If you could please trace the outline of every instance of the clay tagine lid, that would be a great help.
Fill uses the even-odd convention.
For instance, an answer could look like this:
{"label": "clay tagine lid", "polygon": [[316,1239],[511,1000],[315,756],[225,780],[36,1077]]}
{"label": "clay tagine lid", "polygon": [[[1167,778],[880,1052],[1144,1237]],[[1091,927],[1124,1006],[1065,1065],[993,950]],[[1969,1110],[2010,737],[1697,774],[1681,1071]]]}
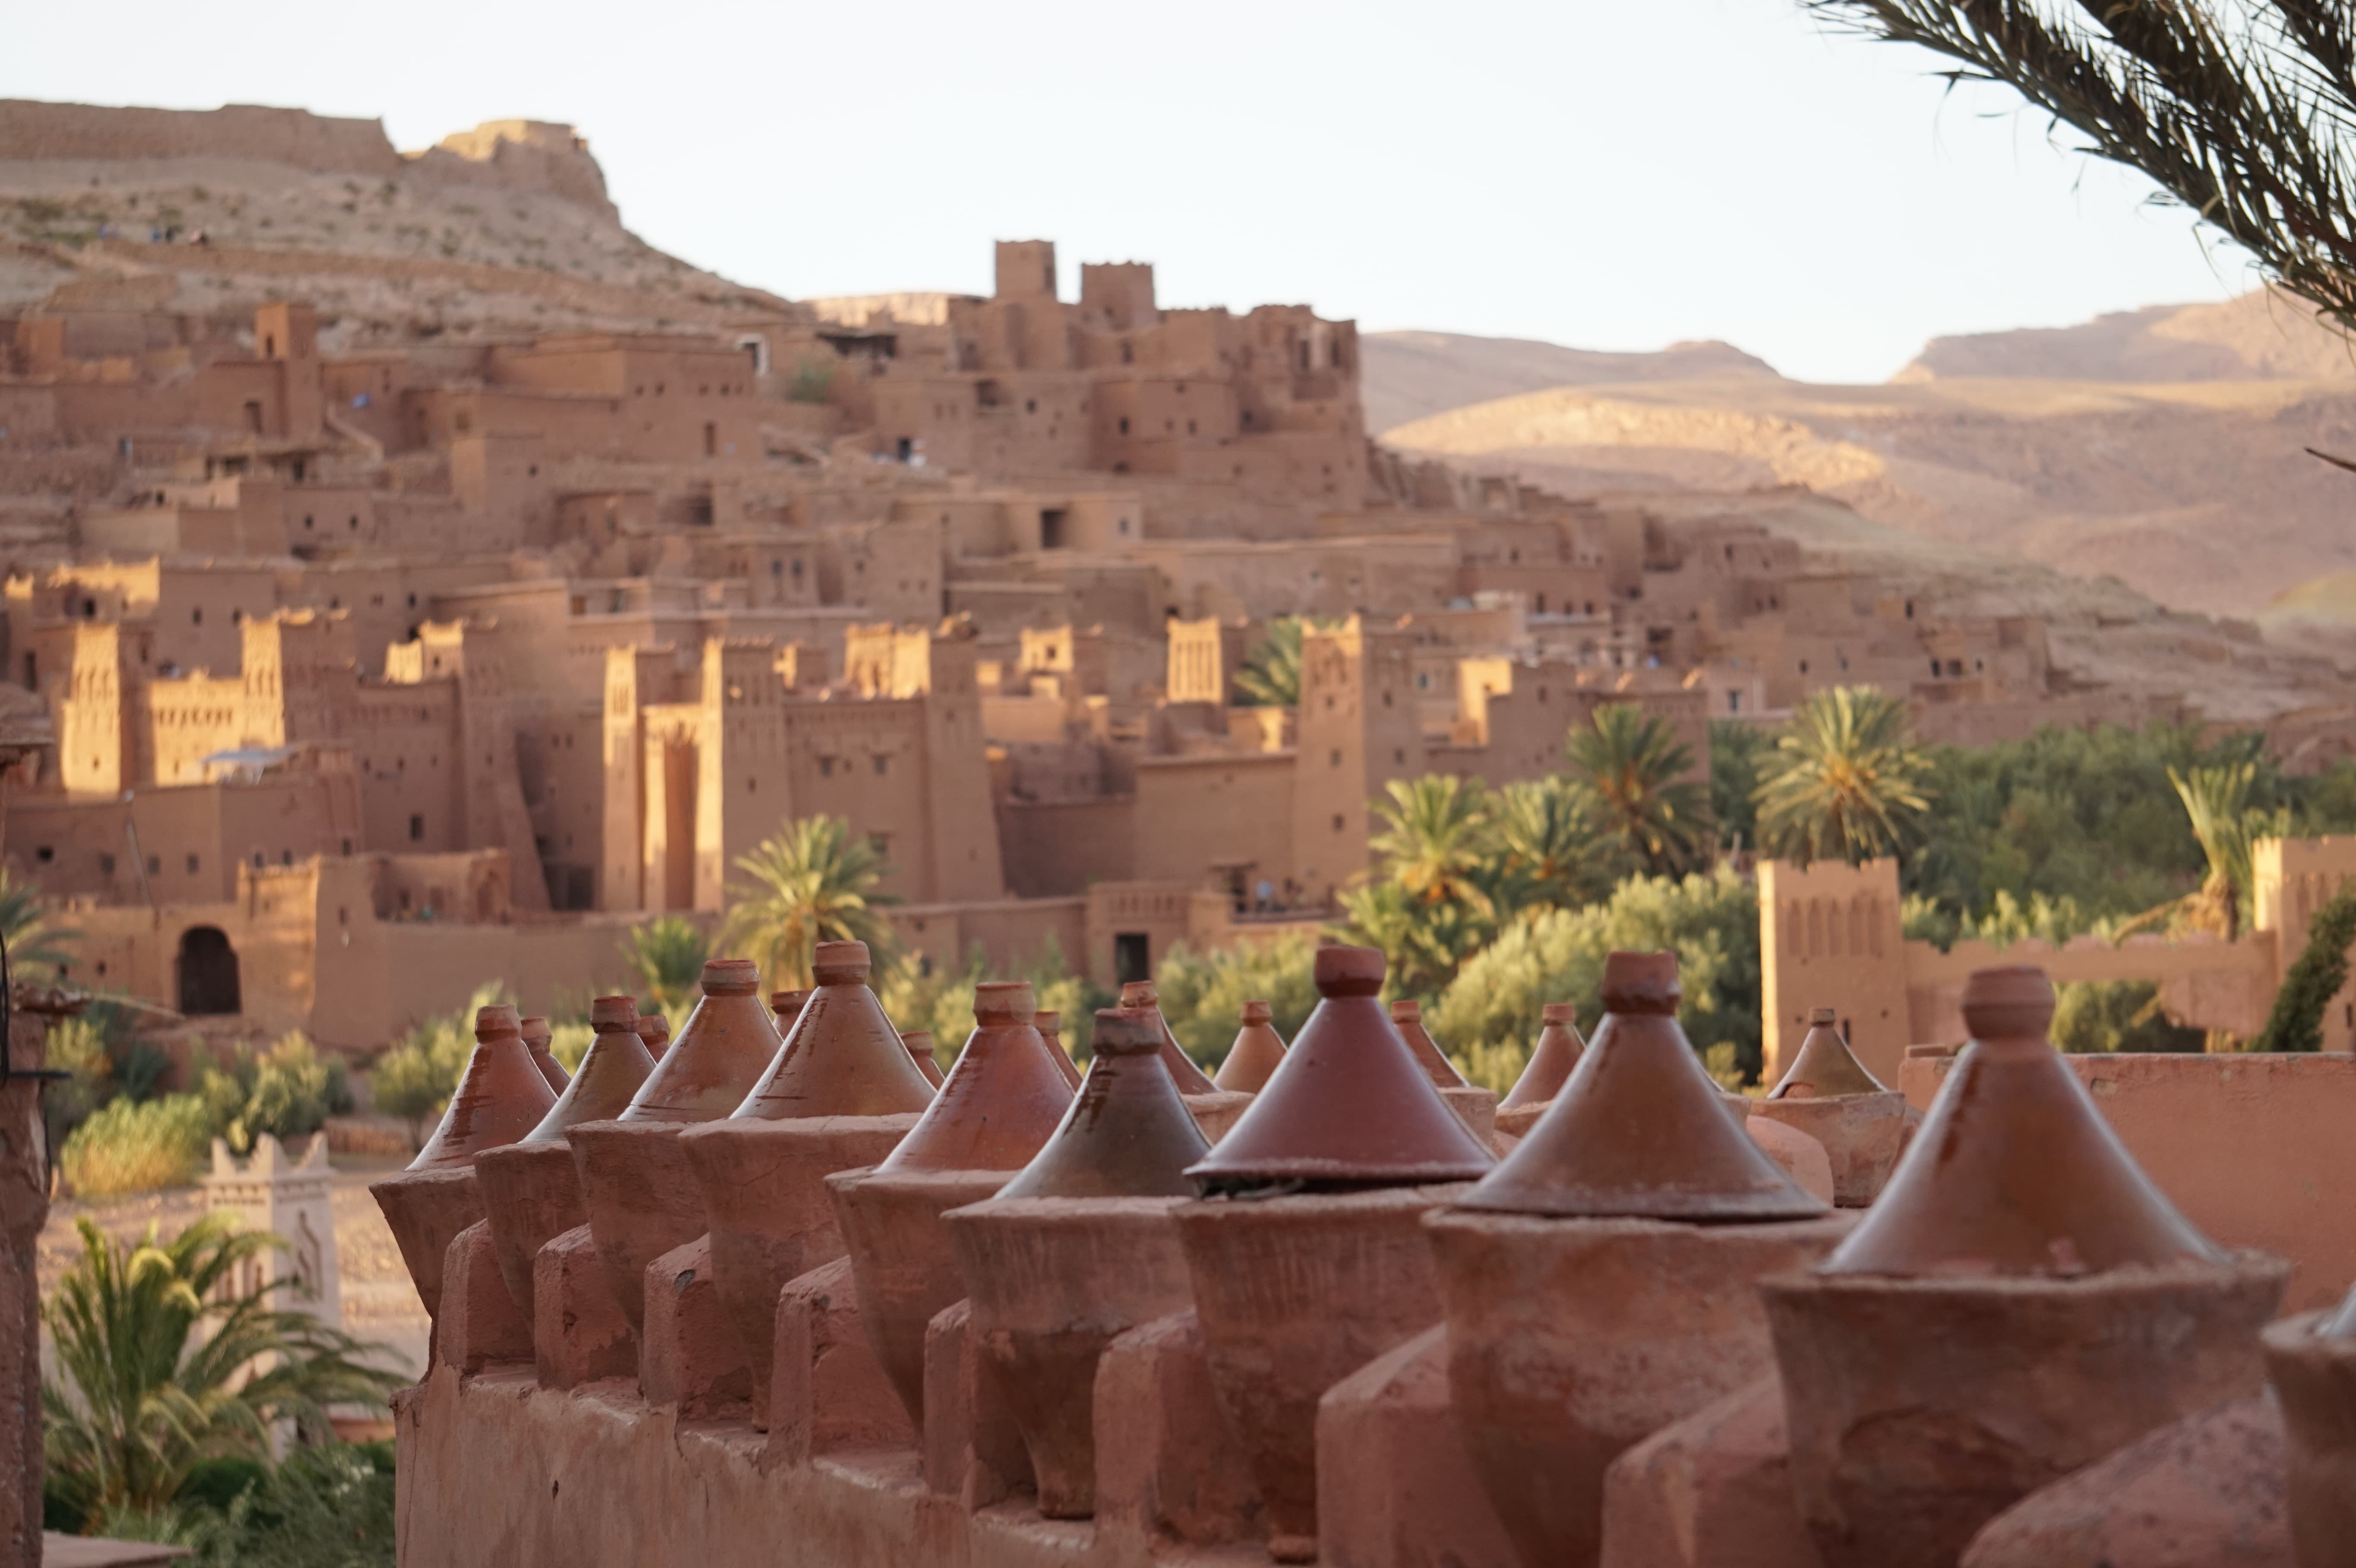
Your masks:
{"label": "clay tagine lid", "polygon": [[1810,1029],[1793,1064],[1767,1097],[1771,1099],[1795,1098],[1819,1098],[1886,1093],[1885,1087],[1858,1061],[1836,1027],[1836,1009],[1821,1007],[1811,1011]]}
{"label": "clay tagine lid", "polygon": [[1058,1010],[1044,1009],[1034,1014],[1033,1023],[1055,1054],[1069,1086],[1076,1091],[1082,1080],[1082,1072],[1060,1040],[1060,1014]]}
{"label": "clay tagine lid", "polygon": [[817,944],[813,969],[816,986],[796,1008],[795,1025],[769,1066],[732,1115],[732,1119],[780,1119],[830,1115],[883,1115],[924,1111],[935,1095],[868,985],[872,958],[864,942],[846,941]]}
{"label": "clay tagine lid", "polygon": [[1284,1059],[1286,1048],[1280,1033],[1271,1026],[1272,1009],[1266,1000],[1247,1000],[1242,1006],[1238,1035],[1213,1080],[1215,1087],[1223,1092],[1258,1093]]}
{"label": "clay tagine lid", "polygon": [[1069,1107],[1074,1094],[1032,1020],[1036,1009],[1033,988],[1027,982],[984,982],[976,987],[976,1027],[931,1104],[911,1131],[877,1168],[878,1174],[948,1170],[1018,1170],[1036,1155]]}
{"label": "clay tagine lid", "polygon": [[934,1035],[928,1030],[901,1031],[900,1038],[916,1065],[932,1087],[938,1089],[943,1080],[936,1057]]}
{"label": "clay tagine lid", "polygon": [[2130,1265],[2224,1260],[2225,1255],[2177,1211],[2137,1166],[2095,1108],[2087,1090],[2047,1039],[2056,997],[2045,973],[2033,965],[1976,970],[1965,983],[1961,1009],[1971,1038],[1879,1200],[1818,1272],[1892,1275],[2083,1275]]}
{"label": "clay tagine lid", "polygon": [[701,976],[701,998],[669,1051],[660,1054],[652,1072],[618,1120],[691,1123],[723,1118],[738,1105],[784,1046],[771,1014],[760,997],[758,968],[748,960],[724,958],[706,961]]}
{"label": "clay tagine lid", "polygon": [[477,1009],[475,1049],[436,1129],[407,1168],[417,1171],[468,1166],[477,1153],[515,1142],[533,1129],[555,1103],[555,1095],[522,1042],[517,1011],[512,1006],[501,1004]]}
{"label": "clay tagine lid", "polygon": [[814,992],[806,989],[774,990],[769,995],[768,1005],[782,1037],[788,1038],[803,1007]]}
{"label": "clay tagine lid", "polygon": [[1503,1110],[1541,1104],[1558,1097],[1586,1048],[1576,1029],[1576,1004],[1559,1002],[1543,1004],[1541,1034],[1524,1070],[1497,1108]]}
{"label": "clay tagine lid", "polygon": [[1002,1198],[1192,1197],[1195,1188],[1183,1173],[1210,1147],[1161,1061],[1162,1033],[1157,1019],[1141,1010],[1103,1009],[1096,1013],[1092,1064],[1079,1093],[1043,1149],[997,1196]]}
{"label": "clay tagine lid", "polygon": [[2356,1339],[2356,1289],[2352,1291],[2329,1316],[2317,1325],[2315,1331],[2319,1337],[2339,1339]]}
{"label": "clay tagine lid", "polygon": [[1315,953],[1315,981],[1321,999],[1273,1074],[1227,1134],[1188,1173],[1205,1192],[1230,1192],[1295,1182],[1364,1188],[1470,1180],[1489,1171],[1494,1161],[1447,1104],[1394,1029],[1377,997],[1385,971],[1382,953],[1371,948],[1326,946]]}
{"label": "clay tagine lid", "polygon": [[1184,1052],[1158,1007],[1158,988],[1151,982],[1130,982],[1121,987],[1120,1006],[1123,1009],[1151,1009],[1164,1038],[1163,1061],[1182,1095],[1198,1095],[1217,1093],[1215,1085]]}
{"label": "clay tagine lid", "polygon": [[659,1062],[668,1051],[670,1036],[669,1027],[667,1016],[659,1009],[639,1014],[635,1028],[653,1060]]}
{"label": "clay tagine lid", "polygon": [[1826,1213],[1826,1205],[1794,1183],[1727,1113],[1720,1090],[1705,1071],[1675,1017],[1682,997],[1675,955],[1613,952],[1606,959],[1601,987],[1605,1015],[1559,1095],[1494,1171],[1459,1202],[1464,1209],[1556,1216],[1729,1221],[1806,1219]]}
{"label": "clay tagine lid", "polygon": [[654,1061],[636,1029],[637,1016],[634,999],[626,995],[594,998],[590,1018],[595,1035],[578,1069],[541,1121],[519,1143],[534,1144],[562,1141],[572,1126],[584,1122],[614,1119],[624,1112],[654,1067]]}
{"label": "clay tagine lid", "polygon": [[1466,1083],[1423,1025],[1420,1001],[1411,998],[1398,998],[1390,1004],[1389,1014],[1393,1025],[1436,1087],[1445,1089],[1466,1087]]}
{"label": "clay tagine lid", "polygon": [[554,1093],[561,1097],[569,1081],[569,1075],[552,1054],[552,1026],[545,1016],[521,1018],[519,1029],[527,1051]]}

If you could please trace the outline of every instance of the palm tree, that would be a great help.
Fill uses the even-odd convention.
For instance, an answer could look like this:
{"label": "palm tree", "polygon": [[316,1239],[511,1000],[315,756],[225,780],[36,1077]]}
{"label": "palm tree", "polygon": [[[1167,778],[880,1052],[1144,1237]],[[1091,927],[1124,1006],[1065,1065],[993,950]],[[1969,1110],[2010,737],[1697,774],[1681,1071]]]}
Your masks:
{"label": "palm tree", "polygon": [[1493,816],[1500,902],[1511,908],[1576,907],[1601,895],[1616,880],[1594,816],[1595,795],[1558,776],[1509,784],[1499,794]]}
{"label": "palm tree", "polygon": [[632,928],[621,944],[621,953],[637,985],[666,1015],[683,1011],[696,996],[701,970],[711,945],[697,923],[679,915],[667,915]]}
{"label": "palm tree", "polygon": [[878,910],[898,901],[875,890],[892,869],[872,839],[853,837],[847,820],[829,815],[798,819],[735,862],[753,883],[730,890],[736,899],[723,923],[720,945],[758,963],[778,987],[810,985],[815,947],[819,941],[859,940],[879,949],[888,945],[889,925]]}
{"label": "palm tree", "polygon": [[1839,858],[1853,866],[1900,851],[1913,841],[1928,811],[1928,760],[1913,742],[1904,704],[1873,688],[1839,687],[1815,693],[1804,700],[1763,769],[1757,792],[1760,848],[1804,866],[1815,859]]}
{"label": "palm tree", "polygon": [[2185,774],[2169,766],[2167,773],[2185,810],[2208,867],[2201,890],[2182,901],[2182,912],[2192,928],[2211,932],[2230,941],[2237,937],[2241,915],[2253,883],[2252,848],[2254,838],[2270,830],[2282,831],[2277,816],[2251,810],[2248,801],[2257,771],[2254,762],[2233,765],[2190,768]]}
{"label": "palm tree", "polygon": [[70,959],[70,946],[82,935],[78,929],[50,926],[47,921],[45,899],[36,886],[17,880],[6,867],[0,865],[0,941],[5,944],[10,973],[14,978],[44,977],[57,974]]}
{"label": "palm tree", "polygon": [[1269,623],[1266,636],[1253,650],[1234,678],[1238,696],[1248,700],[1244,705],[1295,707],[1300,701],[1303,622],[1296,617],[1280,617]]}
{"label": "palm tree", "polygon": [[163,1243],[152,1223],[140,1242],[108,1241],[87,1217],[78,1221],[82,1251],[41,1308],[62,1382],[44,1379],[45,1446],[49,1473],[93,1524],[112,1511],[157,1512],[171,1501],[198,1459],[228,1453],[268,1459],[273,1426],[290,1420],[306,1439],[329,1436],[328,1405],[382,1403],[406,1377],[360,1360],[378,1350],[302,1312],[273,1307],[270,1285],[239,1294],[234,1284],[261,1255],[284,1243],[266,1232],[236,1232],[220,1216],[207,1216]]}
{"label": "palm tree", "polygon": [[1692,753],[1665,720],[1632,704],[1617,703],[1597,709],[1590,728],[1572,731],[1566,739],[1565,751],[1580,781],[1594,795],[1594,809],[1604,832],[1620,840],[1653,874],[1674,873],[1694,865],[1708,841],[1708,795],[1705,787],[1689,777],[1697,771]]}
{"label": "palm tree", "polygon": [[1486,912],[1491,899],[1477,879],[1490,864],[1490,824],[1486,793],[1478,780],[1468,781],[1452,775],[1425,775],[1411,781],[1391,781],[1387,786],[1389,803],[1376,807],[1386,827],[1369,840],[1369,848],[1385,860],[1387,873],[1414,901],[1427,905],[1459,901]]}

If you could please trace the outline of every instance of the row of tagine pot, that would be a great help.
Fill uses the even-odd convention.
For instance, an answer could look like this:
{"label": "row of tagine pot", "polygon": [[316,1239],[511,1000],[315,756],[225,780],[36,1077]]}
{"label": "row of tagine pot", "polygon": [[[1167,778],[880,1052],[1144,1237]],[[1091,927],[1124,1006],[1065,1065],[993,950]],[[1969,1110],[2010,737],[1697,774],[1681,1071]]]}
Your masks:
{"label": "row of tagine pot", "polygon": [[[789,1463],[836,1445],[917,1448],[927,1485],[975,1507],[1026,1495],[1050,1519],[1088,1519],[1154,1470],[1153,1536],[1182,1546],[1258,1541],[1279,1562],[1867,1567],[2146,1561],[2057,1550],[2035,1511],[2089,1464],[2235,1410],[2274,1435],[2231,1507],[2195,1488],[2210,1513],[2169,1528],[2217,1532],[2297,1534],[2299,1568],[2356,1568],[2356,1307],[2271,1327],[2286,1267],[2201,1237],[2144,1179],[2046,1039],[2053,993],[2036,970],[1983,971],[1965,992],[1971,1045],[1924,1118],[1868,1074],[1822,1013],[1788,1072],[1759,1101],[1720,1092],[1677,1027],[1677,967],[1670,955],[1612,954],[1591,1041],[1554,1005],[1523,1077],[1501,1103],[1462,1081],[1408,1001],[1383,1007],[1381,955],[1336,945],[1316,953],[1317,1007],[1288,1050],[1255,1002],[1215,1082],[1181,1051],[1146,985],[1097,1016],[1084,1077],[1023,983],[979,986],[974,1032],[937,1084],[927,1039],[897,1034],[873,993],[862,944],[819,945],[812,990],[760,997],[751,964],[714,960],[676,1042],[649,1044],[628,997],[595,1003],[596,1039],[568,1082],[507,1008],[485,1008],[465,1080],[417,1162],[374,1189],[435,1323],[435,1360],[466,1372],[523,1360],[553,1390],[633,1376],[646,1400],[760,1428]],[[1374,1385],[1440,1419],[1407,1449],[1412,1482],[1374,1462],[1347,1392]],[[1197,1422],[1136,1420],[1141,1375],[1166,1405],[1175,1367],[1203,1383]],[[1420,1532],[1383,1527],[1408,1493],[1429,1504]],[[2100,1499],[2070,1517],[2083,1542],[2113,1522]],[[2280,1403],[2250,1418],[2271,1366]],[[1470,1479],[1448,1495],[1440,1450]]]}

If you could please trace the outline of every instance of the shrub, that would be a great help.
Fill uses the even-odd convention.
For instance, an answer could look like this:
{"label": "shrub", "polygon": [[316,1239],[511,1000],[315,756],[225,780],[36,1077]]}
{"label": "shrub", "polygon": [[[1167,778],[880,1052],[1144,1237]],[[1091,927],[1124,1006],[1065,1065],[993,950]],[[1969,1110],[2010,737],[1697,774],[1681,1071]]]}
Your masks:
{"label": "shrub", "polygon": [[1290,1042],[1318,1001],[1313,981],[1314,940],[1305,933],[1288,933],[1266,943],[1245,943],[1198,955],[1181,946],[1171,951],[1155,971],[1161,1008],[1175,1036],[1191,1057],[1214,1071],[1224,1060],[1239,1029],[1241,1004],[1253,998],[1269,1001],[1274,1027]]}
{"label": "shrub", "polygon": [[208,1067],[200,1073],[197,1091],[211,1111],[215,1131],[238,1153],[249,1152],[257,1139],[265,1134],[284,1139],[316,1132],[329,1115],[348,1113],[353,1104],[347,1071],[340,1061],[323,1060],[312,1041],[300,1031],[290,1031],[261,1054],[241,1047],[227,1062]]}
{"label": "shrub", "polygon": [[2165,1016],[2157,985],[2147,981],[2064,982],[2056,986],[2057,1004],[2050,1036],[2058,1049],[2071,1053],[2151,1052],[2200,1052],[2205,1046],[2204,1031],[2175,1025]]}
{"label": "shrub", "polygon": [[595,1029],[586,1021],[568,1020],[552,1024],[550,1052],[569,1073],[576,1072],[595,1036]]}
{"label": "shrub", "polygon": [[146,1190],[192,1182],[206,1162],[215,1126],[210,1108],[200,1094],[176,1094],[147,1102],[118,1097],[98,1110],[70,1136],[59,1155],[60,1169],[78,1193],[91,1197]]}
{"label": "shrub", "polygon": [[[973,1006],[977,984],[993,977],[985,951],[976,943],[961,968],[928,967],[921,956],[908,954],[890,962],[875,987],[885,1013],[899,1030],[928,1029],[933,1033],[937,1051],[952,1061],[975,1027]],[[1038,1008],[1059,1012],[1062,1044],[1078,1060],[1087,1061],[1095,1009],[1110,1005],[1114,998],[1069,968],[1059,943],[1051,935],[1035,959],[1002,977],[1030,981]]]}
{"label": "shrub", "polygon": [[371,1098],[376,1110],[407,1120],[412,1147],[422,1147],[425,1119],[439,1115],[456,1086],[474,1049],[473,1019],[477,1009],[499,1001],[504,988],[496,981],[480,987],[459,1011],[425,1019],[380,1057],[370,1072]]}

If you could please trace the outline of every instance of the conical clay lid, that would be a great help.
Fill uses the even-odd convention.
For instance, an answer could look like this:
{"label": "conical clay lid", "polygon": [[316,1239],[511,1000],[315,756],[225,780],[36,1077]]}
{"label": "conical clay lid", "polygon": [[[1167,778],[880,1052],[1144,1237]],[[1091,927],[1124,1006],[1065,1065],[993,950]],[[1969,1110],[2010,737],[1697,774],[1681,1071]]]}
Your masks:
{"label": "conical clay lid", "polygon": [[1976,970],[1966,983],[1961,1006],[1971,1038],[1881,1195],[1819,1272],[1896,1275],[2082,1275],[2127,1265],[2224,1260],[2225,1255],[2179,1213],[2143,1173],[2096,1110],[2086,1089],[2046,1038],[2056,1001],[2044,972],[2031,965]]}
{"label": "conical clay lid", "polygon": [[1508,1109],[1545,1103],[1558,1097],[1586,1048],[1577,1031],[1574,1003],[1547,1003],[1542,1008],[1542,1031],[1530,1059],[1498,1108]]}
{"label": "conical clay lid", "polygon": [[976,987],[977,1025],[931,1104],[910,1132],[876,1169],[881,1173],[939,1170],[1018,1170],[1036,1155],[1069,1107],[1073,1095],[1051,1051],[1030,1021],[1036,1010],[1032,986],[1023,982],[984,982]]}
{"label": "conical clay lid", "polygon": [[530,1131],[553,1105],[556,1097],[522,1043],[516,1008],[506,1004],[479,1008],[476,1023],[477,1044],[439,1125],[407,1169],[421,1170],[465,1167],[484,1150],[511,1144]]}
{"label": "conical clay lid", "polygon": [[2320,1337],[2339,1339],[2356,1339],[2356,1290],[2352,1290],[2348,1297],[2335,1309],[2333,1313],[2317,1327],[2316,1333]]}
{"label": "conical clay lid", "polygon": [[597,997],[592,1004],[591,1023],[597,1032],[579,1068],[540,1124],[520,1143],[562,1142],[572,1126],[585,1122],[613,1119],[621,1115],[655,1065],[636,1029],[635,999],[622,996]]}
{"label": "conical clay lid", "polygon": [[917,1068],[868,984],[871,968],[870,951],[862,941],[819,943],[813,965],[817,986],[796,1008],[796,1024],[771,1065],[733,1114],[734,1119],[779,1119],[830,1115],[882,1115],[926,1110],[935,1093]]}
{"label": "conical clay lid", "polygon": [[1564,1088],[1519,1145],[1459,1205],[1467,1209],[1558,1216],[1646,1218],[1687,1221],[1763,1221],[1810,1218],[1826,1212],[1826,1205],[1791,1181],[1730,1116],[1675,1017],[1681,997],[1675,955],[1613,952],[1607,956],[1602,985],[1605,1016]]}
{"label": "conical clay lid", "polygon": [[668,1051],[670,1037],[669,1026],[667,1017],[658,1009],[640,1013],[635,1027],[652,1060],[659,1062]]}
{"label": "conical clay lid", "polygon": [[1122,987],[1120,1005],[1123,1009],[1151,1009],[1163,1035],[1163,1061],[1182,1095],[1196,1095],[1215,1093],[1217,1088],[1183,1051],[1159,1008],[1157,988],[1151,982],[1130,982]]}
{"label": "conical clay lid", "polygon": [[1771,1099],[1795,1098],[1823,1098],[1888,1092],[1857,1059],[1835,1026],[1835,1008],[1819,1008],[1811,1012],[1811,1027],[1793,1064],[1767,1097]]}
{"label": "conical clay lid", "polygon": [[1051,1009],[1036,1012],[1032,1022],[1054,1053],[1069,1086],[1076,1091],[1082,1080],[1081,1071],[1060,1039],[1060,1013]]}
{"label": "conical clay lid", "polygon": [[1263,1000],[1248,1000],[1242,1005],[1240,1031],[1212,1083],[1221,1092],[1258,1093],[1281,1062],[1287,1050],[1280,1033],[1272,1027],[1270,1004]]}
{"label": "conical clay lid", "polygon": [[529,1053],[553,1092],[561,1097],[569,1081],[569,1075],[552,1054],[552,1027],[546,1016],[534,1016],[521,1019],[519,1026],[520,1036]]}
{"label": "conical clay lid", "polygon": [[1400,997],[1390,1004],[1391,1022],[1436,1087],[1445,1089],[1466,1087],[1467,1083],[1424,1027],[1419,1000]]}
{"label": "conical clay lid", "polygon": [[1206,1192],[1294,1182],[1367,1186],[1435,1183],[1476,1179],[1493,1168],[1493,1158],[1448,1106],[1394,1029],[1376,997],[1384,976],[1384,956],[1376,949],[1329,945],[1316,952],[1314,974],[1321,1001],[1265,1085],[1227,1134],[1188,1172]]}
{"label": "conical clay lid", "polygon": [[759,996],[759,975],[753,962],[738,959],[714,959],[704,964],[700,983],[703,996],[670,1049],[657,1059],[656,1066],[619,1120],[693,1123],[726,1117],[742,1101],[783,1047],[772,1016]]}
{"label": "conical clay lid", "polygon": [[934,1037],[929,1030],[902,1031],[900,1038],[916,1065],[932,1087],[937,1090],[944,1079],[937,1064]]}
{"label": "conical clay lid", "polygon": [[1161,1061],[1162,1035],[1157,1019],[1145,1012],[1107,1009],[1097,1012],[1091,1066],[1076,1099],[1040,1153],[997,1195],[1001,1198],[1193,1196],[1195,1188],[1183,1173],[1210,1147]]}
{"label": "conical clay lid", "polygon": [[772,991],[769,996],[768,1004],[781,1037],[789,1040],[795,1025],[805,1004],[813,994],[811,990],[792,989]]}

